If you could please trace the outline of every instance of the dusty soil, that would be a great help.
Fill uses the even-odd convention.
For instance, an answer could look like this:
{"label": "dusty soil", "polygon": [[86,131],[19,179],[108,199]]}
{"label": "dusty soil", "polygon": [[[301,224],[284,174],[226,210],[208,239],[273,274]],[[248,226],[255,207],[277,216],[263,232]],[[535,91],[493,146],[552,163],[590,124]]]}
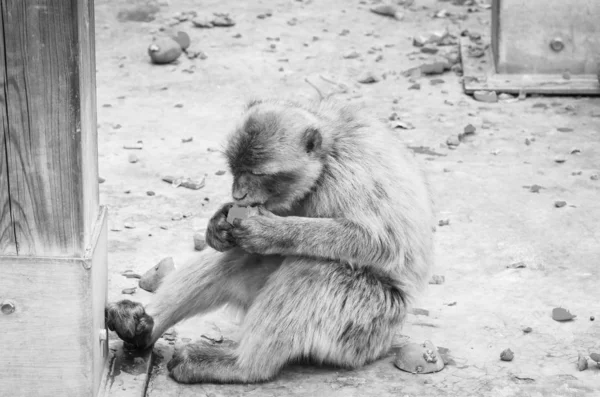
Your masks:
{"label": "dusty soil", "polygon": [[[485,104],[463,94],[459,76],[450,71],[438,76],[415,78],[421,89],[408,89],[414,83],[401,73],[435,56],[420,53],[412,44],[412,36],[446,28],[457,37],[464,28],[485,35],[490,31],[488,9],[467,13],[467,7],[431,0],[416,0],[399,21],[369,12],[370,2],[350,0],[305,1],[175,1],[158,3],[151,22],[126,21],[119,12],[147,2],[96,0],[97,88],[101,186],[101,202],[109,207],[111,228],[121,231],[109,231],[109,301],[131,297],[121,292],[137,283],[119,274],[128,268],[140,274],[166,256],[173,256],[177,264],[194,255],[192,233],[205,227],[208,217],[229,197],[231,176],[214,174],[227,168],[218,150],[248,98],[268,96],[315,97],[316,91],[304,81],[307,77],[324,91],[337,89],[319,76],[345,85],[347,92],[336,95],[343,100],[362,101],[384,120],[396,113],[399,120],[415,129],[395,129],[411,146],[425,146],[438,155],[418,153],[431,179],[440,219],[450,223],[437,229],[437,274],[445,276],[445,284],[429,286],[416,306],[429,314],[410,315],[397,340],[430,341],[448,349],[452,362],[440,373],[415,376],[395,369],[390,356],[357,371],[299,366],[289,368],[274,382],[261,385],[178,385],[167,377],[165,365],[174,347],[164,339],[157,344],[158,360],[148,386],[147,396],[591,396],[600,394],[600,370],[589,360],[590,368],[580,373],[576,368],[578,353],[600,352],[599,254],[600,184],[600,100],[595,98],[533,97],[512,103]],[[207,59],[181,57],[176,64],[160,66],[150,64],[146,49],[161,28],[169,27],[175,14],[189,11],[201,13],[228,12],[237,24],[229,28],[198,29],[187,20],[174,26],[192,36],[191,51],[204,51]],[[235,338],[235,315],[222,311],[178,325],[176,343],[205,334],[222,334]],[[206,178],[206,186],[198,191],[172,187],[160,179],[166,175]],[[461,133],[467,124],[477,127],[473,137],[452,150],[445,144],[447,138]],[[564,306],[577,316],[574,321],[561,323],[551,320],[552,307]],[[131,164],[123,146],[143,140],[143,149],[134,151],[140,161]],[[367,70],[383,79],[375,84],[358,84],[357,79]],[[119,395],[135,395],[127,377],[117,382]],[[432,18],[433,13],[442,9],[467,17]],[[516,354],[512,362],[500,361],[500,353],[508,347]],[[132,298],[147,302],[151,295],[138,288]],[[343,55],[355,49],[359,57],[346,60]],[[555,208],[556,200],[566,200],[566,207]],[[543,187],[536,194],[528,187],[534,185]],[[257,16],[269,12],[273,15],[260,20]],[[525,267],[507,267],[521,261]],[[555,162],[556,156],[565,156],[562,163]]]}

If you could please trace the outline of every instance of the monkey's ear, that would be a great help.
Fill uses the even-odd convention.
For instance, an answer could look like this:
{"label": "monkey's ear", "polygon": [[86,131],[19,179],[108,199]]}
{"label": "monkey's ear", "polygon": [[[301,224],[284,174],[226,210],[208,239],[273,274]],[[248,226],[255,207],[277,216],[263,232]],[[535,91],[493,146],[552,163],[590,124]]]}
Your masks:
{"label": "monkey's ear", "polygon": [[259,104],[263,103],[263,101],[259,99],[253,99],[248,102],[246,106],[246,110],[247,110]]}
{"label": "monkey's ear", "polygon": [[310,128],[306,129],[304,136],[304,146],[307,153],[310,153],[320,149],[322,142],[322,137],[320,131],[316,128]]}

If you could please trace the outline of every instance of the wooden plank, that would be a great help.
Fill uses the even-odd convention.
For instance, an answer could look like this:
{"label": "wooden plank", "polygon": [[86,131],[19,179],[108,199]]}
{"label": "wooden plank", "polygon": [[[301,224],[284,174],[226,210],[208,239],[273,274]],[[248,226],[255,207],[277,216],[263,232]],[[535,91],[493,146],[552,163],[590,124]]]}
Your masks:
{"label": "wooden plank", "polygon": [[[8,128],[7,108],[6,107],[5,74],[0,72],[0,127],[2,132],[0,135],[0,253],[7,255],[14,255],[17,253],[16,246],[16,238],[14,230],[12,226],[12,215],[10,206],[8,182],[8,165],[6,143],[6,132]],[[4,42],[0,39],[0,65],[5,65],[5,59]],[[4,30],[2,22],[2,18],[0,18],[0,33]]]}
{"label": "wooden plank", "polygon": [[[97,162],[95,129],[93,44],[93,2],[89,0],[65,0],[57,1],[35,0],[4,0],[0,4],[3,23],[5,63],[0,64],[8,124],[4,126],[8,172],[9,201],[17,254],[34,256],[83,257],[98,209],[97,182]],[[4,224],[0,237],[10,235]],[[0,247],[11,246],[8,242],[0,241]]]}
{"label": "wooden plank", "polygon": [[542,74],[496,74],[490,48],[482,58],[473,58],[468,56],[468,49],[471,44],[469,38],[465,37],[460,39],[460,48],[463,70],[463,81],[464,91],[469,94],[479,90],[485,90],[516,94],[523,92],[530,94],[569,95],[600,95],[600,84],[596,75],[572,75],[569,79],[565,79],[562,75]]}
{"label": "wooden plank", "polygon": [[96,240],[93,247],[88,247],[86,258],[40,258],[17,256],[0,258],[0,302],[11,300],[16,310],[10,314],[0,313],[0,349],[2,356],[0,363],[0,395],[16,397],[36,396],[64,396],[68,397],[95,396],[107,355],[106,341],[101,340],[104,330],[104,307],[106,300],[106,211],[101,211],[101,216],[97,221],[97,230],[93,235]]}
{"label": "wooden plank", "polygon": [[[497,73],[552,74],[561,74],[568,70],[571,74],[597,74],[600,70],[600,24],[598,20],[600,13],[600,2],[596,0],[577,0],[573,1],[555,0],[498,0],[498,54]],[[564,44],[563,51],[553,51],[550,47],[550,42],[555,38],[561,38]]]}

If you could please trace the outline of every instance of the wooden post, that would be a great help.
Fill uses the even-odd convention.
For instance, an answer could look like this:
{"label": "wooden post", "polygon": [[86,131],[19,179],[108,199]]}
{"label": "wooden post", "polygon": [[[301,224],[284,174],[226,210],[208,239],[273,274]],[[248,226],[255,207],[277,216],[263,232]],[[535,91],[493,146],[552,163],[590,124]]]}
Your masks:
{"label": "wooden post", "polygon": [[94,23],[93,0],[0,0],[0,118],[1,122],[0,149],[0,395],[21,396],[96,396],[107,353],[106,329],[104,323],[104,308],[106,300],[106,211],[98,205],[97,140],[96,127]]}

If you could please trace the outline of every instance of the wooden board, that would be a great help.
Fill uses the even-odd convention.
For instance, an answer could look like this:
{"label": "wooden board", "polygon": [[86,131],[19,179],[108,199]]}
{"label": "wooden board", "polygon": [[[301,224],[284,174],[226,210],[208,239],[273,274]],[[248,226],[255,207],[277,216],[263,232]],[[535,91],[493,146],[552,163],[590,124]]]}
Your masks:
{"label": "wooden board", "polygon": [[106,242],[107,238],[106,211],[102,210],[96,224],[94,244],[86,249],[86,256],[80,259],[66,258],[0,257],[0,303],[9,299],[14,301],[16,310],[11,314],[0,313],[0,395],[15,397],[57,397],[70,397],[95,396],[101,380],[101,375],[108,352],[106,341],[102,341],[102,335],[105,335],[104,310],[106,299]]}
{"label": "wooden board", "polygon": [[489,47],[484,56],[480,58],[473,58],[468,56],[468,48],[472,44],[467,36],[460,39],[460,49],[463,68],[463,81],[464,91],[469,94],[479,90],[495,91],[499,93],[507,93],[518,94],[522,92],[529,94],[574,95],[600,95],[600,84],[596,75],[571,75],[569,79],[565,79],[563,75],[541,74],[497,74],[495,70],[492,51]]}
{"label": "wooden board", "polygon": [[[575,75],[594,75],[600,72],[600,0],[495,0],[493,10],[493,46],[496,51],[496,71],[502,74],[547,74],[562,75],[566,70]],[[553,51],[550,47],[550,41],[559,37],[565,45],[562,51]]]}
{"label": "wooden board", "polygon": [[[62,0],[58,1],[36,0],[3,0],[0,4],[3,40],[0,68],[4,107],[1,126],[5,152],[2,157],[7,166],[4,179],[8,178],[8,196],[3,192],[0,202],[3,221],[0,225],[0,254],[64,257],[83,257],[85,248],[89,243],[98,209],[97,178],[97,150],[95,128],[95,79],[93,35],[93,0]],[[6,225],[7,211],[12,222]]]}
{"label": "wooden board", "polygon": [[[2,132],[0,135],[0,252],[9,255],[14,255],[17,253],[16,248],[16,238],[14,230],[12,226],[12,214],[10,206],[8,180],[8,165],[6,143],[6,136],[8,129],[8,122],[6,106],[0,106],[0,127]],[[0,39],[0,65],[5,65],[5,59],[4,42]],[[6,101],[5,90],[0,89],[0,103],[5,105]],[[0,72],[0,85],[6,88],[6,75]],[[4,30],[2,19],[0,17],[0,33]]]}

